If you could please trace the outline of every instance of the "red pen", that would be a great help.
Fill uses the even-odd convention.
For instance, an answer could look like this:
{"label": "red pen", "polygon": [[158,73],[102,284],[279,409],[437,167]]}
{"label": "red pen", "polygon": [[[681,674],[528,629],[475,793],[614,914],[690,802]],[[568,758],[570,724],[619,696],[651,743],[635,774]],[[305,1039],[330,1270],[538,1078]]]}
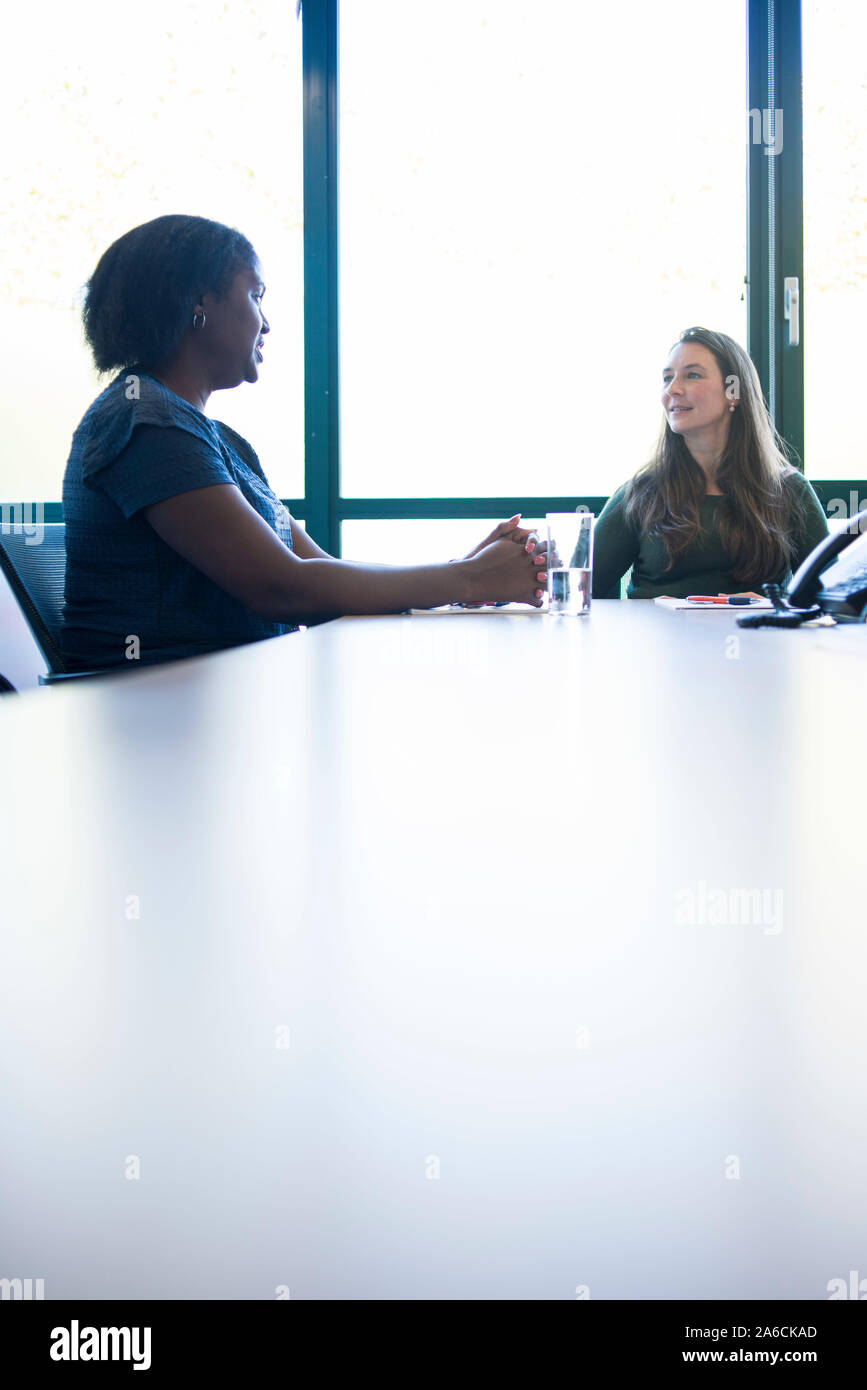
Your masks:
{"label": "red pen", "polygon": [[704,603],[725,604],[736,606],[748,606],[753,601],[747,596],[702,596],[694,595],[686,597],[688,602]]}

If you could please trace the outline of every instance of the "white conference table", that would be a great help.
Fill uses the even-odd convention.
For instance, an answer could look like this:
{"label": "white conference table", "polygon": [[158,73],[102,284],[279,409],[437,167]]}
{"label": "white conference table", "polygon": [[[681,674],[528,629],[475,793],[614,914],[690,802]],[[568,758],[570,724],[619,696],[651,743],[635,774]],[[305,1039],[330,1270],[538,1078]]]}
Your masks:
{"label": "white conference table", "polygon": [[867,1085],[864,1052],[867,961],[862,728],[867,690],[867,628],[739,631],[733,614],[670,612],[648,603],[605,602],[585,620],[502,614],[351,619],[213,657],[1,701],[3,916],[0,975],[0,1278],[43,1278],[45,1298],[370,1299],[827,1299],[829,1281],[867,1275]]}

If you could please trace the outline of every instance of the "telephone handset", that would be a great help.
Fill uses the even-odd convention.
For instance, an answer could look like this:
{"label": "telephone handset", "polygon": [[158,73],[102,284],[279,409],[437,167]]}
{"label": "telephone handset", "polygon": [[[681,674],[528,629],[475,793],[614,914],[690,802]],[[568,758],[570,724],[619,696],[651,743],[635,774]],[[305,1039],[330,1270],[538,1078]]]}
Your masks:
{"label": "telephone handset", "polygon": [[862,620],[867,616],[867,510],[857,513],[844,528],[824,537],[795,573],[787,591],[788,607],[802,609],[815,605],[839,619]]}
{"label": "telephone handset", "polygon": [[795,573],[785,594],[777,584],[763,584],[761,588],[774,605],[774,611],[737,618],[738,625],[744,627],[776,626],[795,627],[829,613],[838,621],[867,621],[867,509],[853,517],[845,527],[824,537]]}

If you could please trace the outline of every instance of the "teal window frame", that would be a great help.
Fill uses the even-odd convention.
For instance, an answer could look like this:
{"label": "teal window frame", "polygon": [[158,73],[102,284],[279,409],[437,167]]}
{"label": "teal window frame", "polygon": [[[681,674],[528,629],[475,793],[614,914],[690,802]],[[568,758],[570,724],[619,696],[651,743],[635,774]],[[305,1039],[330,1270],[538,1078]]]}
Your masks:
{"label": "teal window frame", "polygon": [[[747,260],[748,350],[757,367],[772,419],[789,449],[792,462],[804,470],[804,308],[803,163],[802,38],[800,0],[748,0],[747,109],[759,113],[783,111],[782,149],[769,157],[762,142],[749,141],[748,150],[747,209]],[[790,346],[783,315],[783,278],[796,275],[801,288],[799,345]]]}

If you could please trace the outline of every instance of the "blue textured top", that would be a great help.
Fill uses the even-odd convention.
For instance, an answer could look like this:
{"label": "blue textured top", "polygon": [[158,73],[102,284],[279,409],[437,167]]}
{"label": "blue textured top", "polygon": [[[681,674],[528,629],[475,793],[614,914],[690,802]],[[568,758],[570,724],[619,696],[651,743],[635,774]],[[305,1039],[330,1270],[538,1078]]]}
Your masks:
{"label": "blue textured top", "polygon": [[91,405],[75,432],[64,478],[63,497],[67,558],[61,649],[71,671],[126,665],[131,658],[148,664],[225,648],[294,631],[295,626],[271,621],[254,614],[166,544],[142,515],[142,509],[180,493],[217,484],[235,484],[249,503],[291,549],[290,515],[269,486],[253,448],[231,428],[208,417],[147,374],[131,368],[118,376]]}

